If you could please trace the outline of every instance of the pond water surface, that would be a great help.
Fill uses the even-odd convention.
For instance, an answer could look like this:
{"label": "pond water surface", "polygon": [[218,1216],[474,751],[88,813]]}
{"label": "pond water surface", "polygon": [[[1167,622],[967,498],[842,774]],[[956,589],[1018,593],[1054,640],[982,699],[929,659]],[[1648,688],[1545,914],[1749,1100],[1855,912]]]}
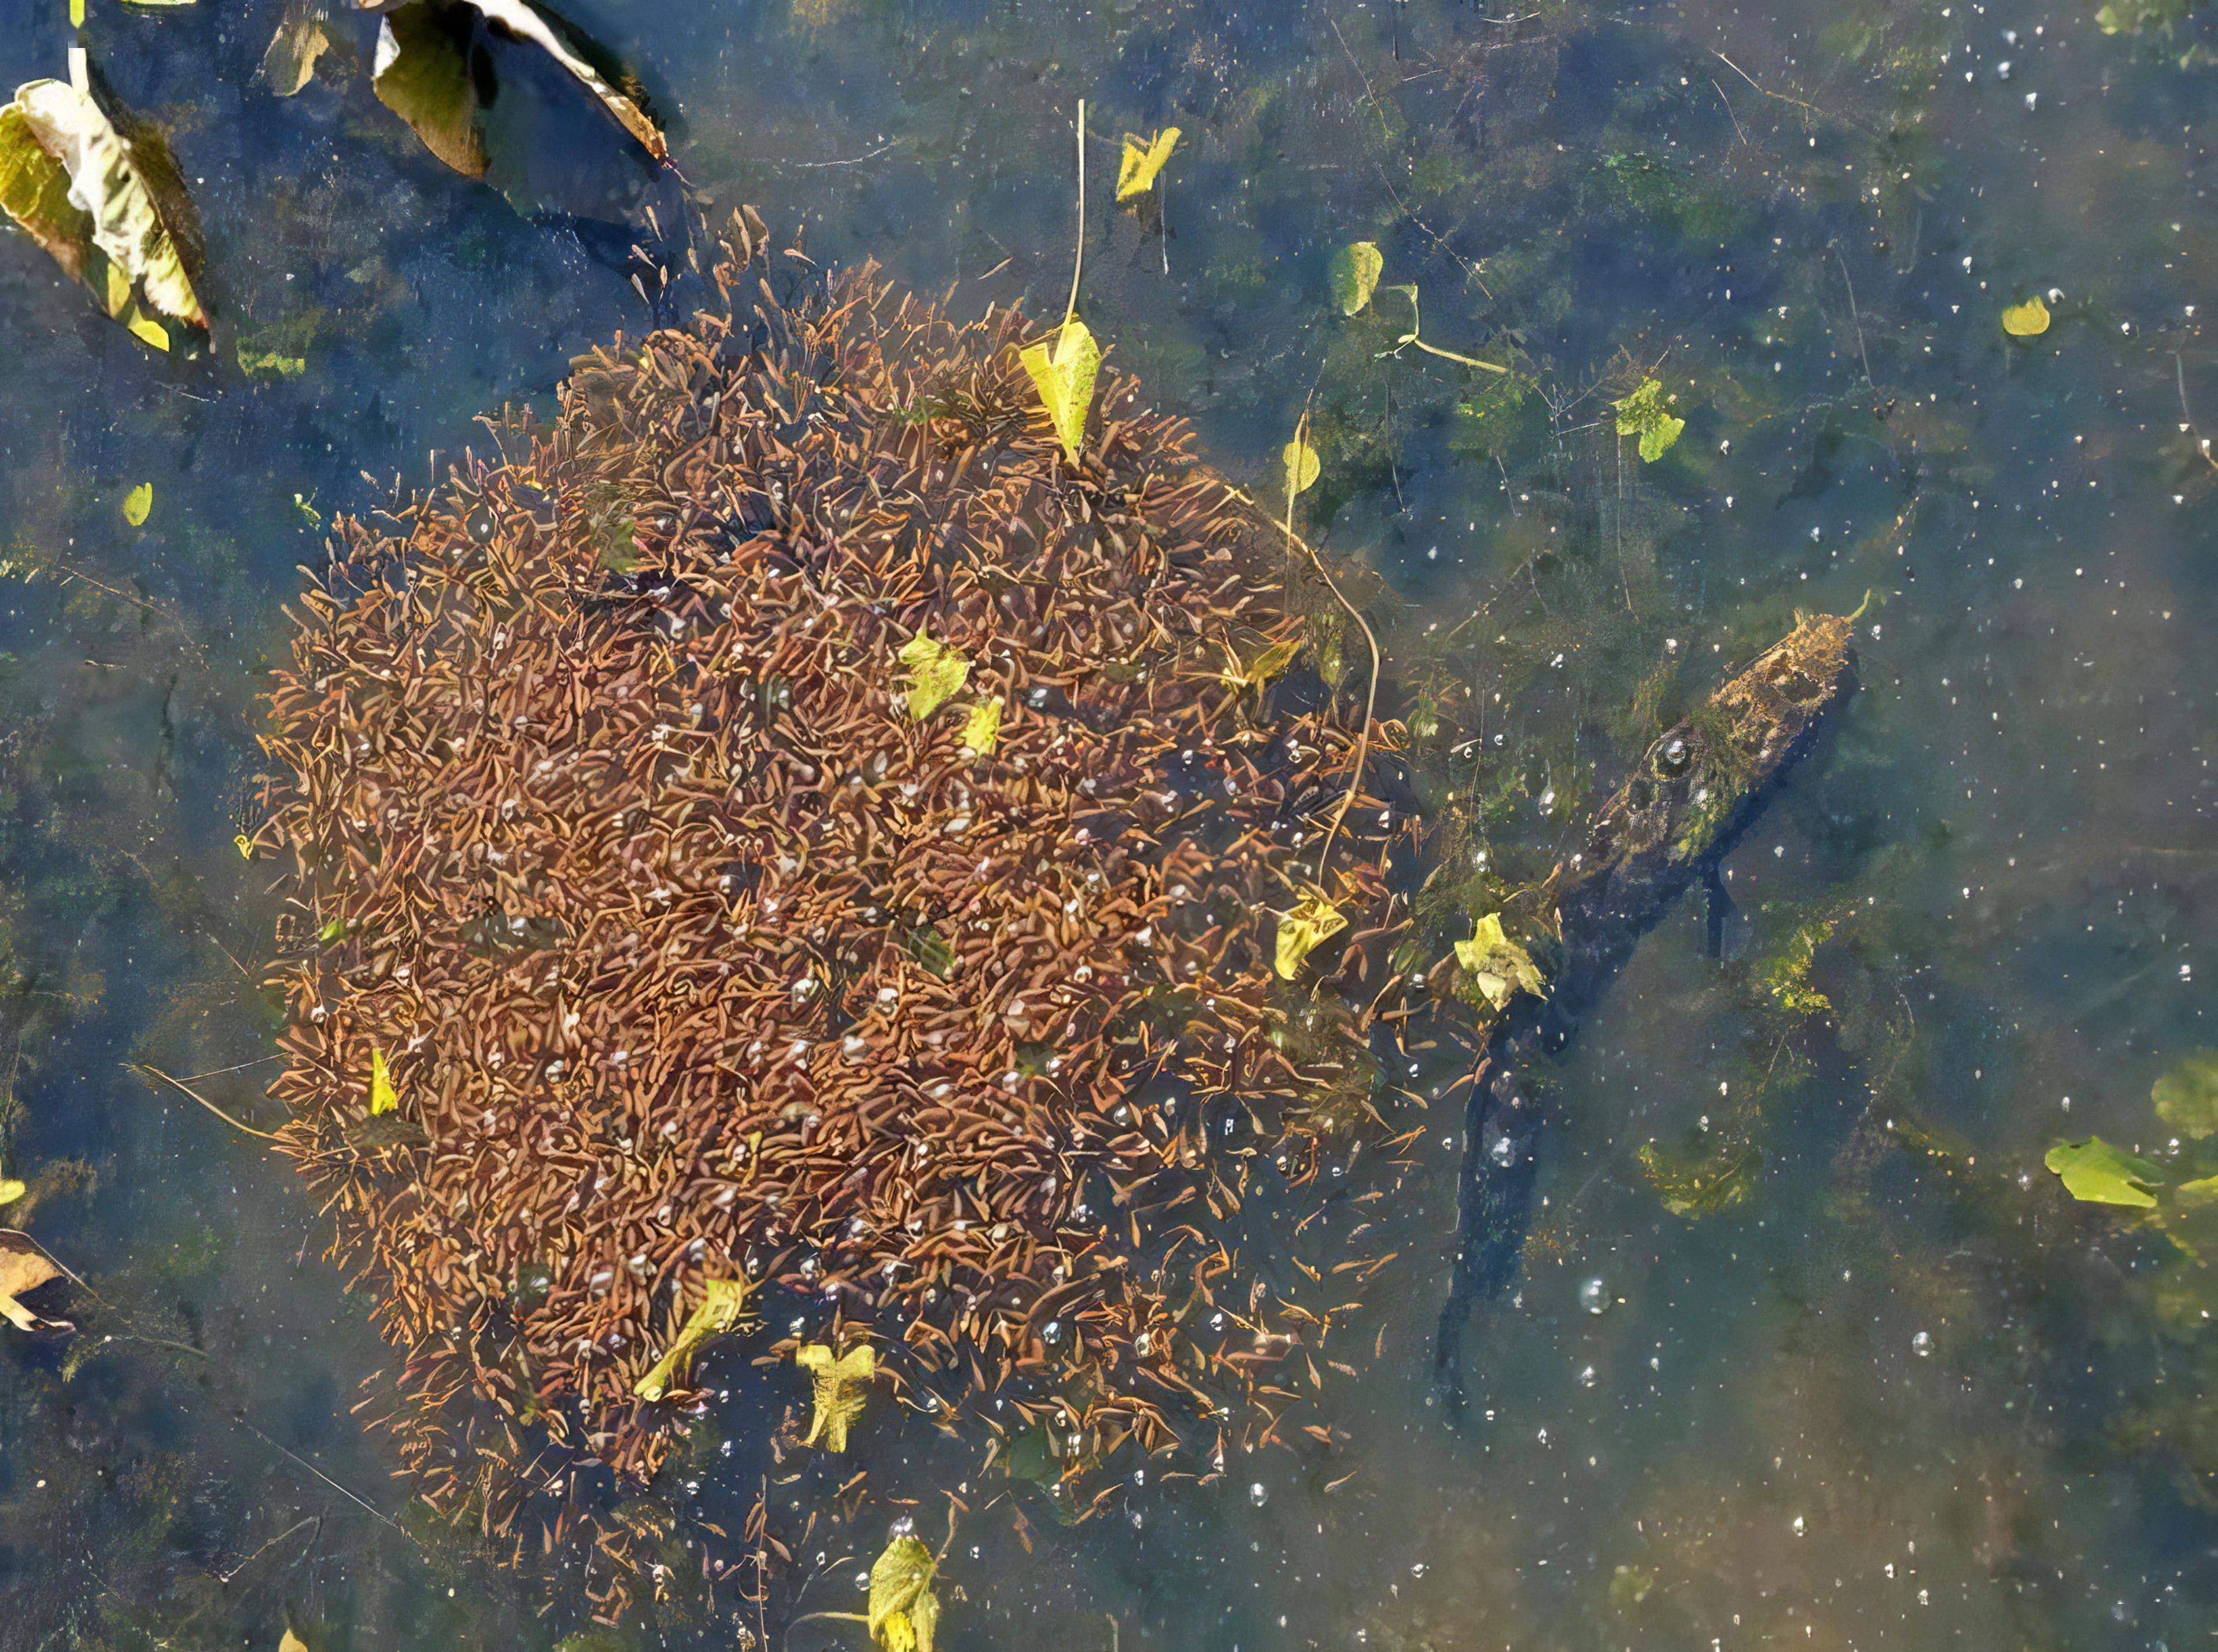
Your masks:
{"label": "pond water surface", "polygon": [[[1519,1283],[1467,1336],[1460,1414],[1438,1402],[1431,1349],[1451,1252],[1459,1109],[1430,1117],[1437,1165],[1389,1214],[1409,1261],[1372,1307],[1378,1357],[1327,1402],[1348,1438],[1329,1458],[1269,1451],[1068,1527],[1035,1486],[981,1480],[946,1560],[942,1645],[958,1648],[2185,1648],[2218,1635],[2218,1300],[2181,1213],[2076,1205],[2042,1156],[2091,1133],[2152,1158],[2165,1183],[2209,1173],[2150,1094],[2215,1028],[2217,490],[2218,351],[2204,342],[2218,84],[2191,11],[2010,0],[1478,8],[1458,1],[576,0],[564,12],[635,69],[668,126],[683,185],[629,171],[591,108],[518,84],[500,180],[536,214],[443,166],[370,92],[375,21],[342,9],[316,80],[282,100],[256,74],[282,8],[260,0],[152,9],[91,0],[81,38],[115,95],[164,131],[201,216],[215,359],[168,359],[103,319],[25,235],[0,239],[0,1171],[30,1189],[9,1214],[76,1273],[73,1344],[0,1332],[0,1647],[415,1649],[549,1647],[586,1624],[428,1529],[352,1411],[388,1360],[285,1165],[135,1065],[178,1074],[246,1123],[270,1127],[272,866],[233,847],[252,822],[258,691],[328,519],[422,483],[504,402],[547,407],[571,357],[703,301],[672,248],[745,202],[828,264],[864,260],[961,309],[1063,303],[1075,237],[1073,109],[1087,100],[1087,319],[1227,474],[1259,488],[1308,406],[1323,465],[1304,517],[1326,554],[1366,571],[1395,677],[1444,699],[1475,742],[1432,753],[1434,807],[1480,820],[1504,856],[1541,854],[1659,724],[1809,609],[1855,610],[1863,690],[1725,863],[1730,905],[1676,910],[1546,1072],[1540,1208]],[[0,87],[67,71],[63,0],[0,0]],[[1112,202],[1121,137],[1180,127],[1156,216]],[[1610,402],[1654,376],[1685,429],[1653,464],[1616,436]],[[704,1616],[574,1644],[730,1645],[761,1626],[728,1599]],[[1385,285],[1353,320],[1329,302],[1331,257],[1357,239],[1382,249]],[[868,1555],[805,1554],[803,1609],[858,1610]],[[1413,285],[1427,344],[1518,367],[1510,381],[1403,345]],[[678,278],[652,307],[633,282],[635,236]],[[2050,326],[2014,340],[2001,313],[2039,295]],[[818,1624],[791,1643],[863,1645],[860,1625]],[[1438,1096],[1457,1076],[1447,1051],[1409,1090]],[[240,346],[303,363],[247,373]]]}

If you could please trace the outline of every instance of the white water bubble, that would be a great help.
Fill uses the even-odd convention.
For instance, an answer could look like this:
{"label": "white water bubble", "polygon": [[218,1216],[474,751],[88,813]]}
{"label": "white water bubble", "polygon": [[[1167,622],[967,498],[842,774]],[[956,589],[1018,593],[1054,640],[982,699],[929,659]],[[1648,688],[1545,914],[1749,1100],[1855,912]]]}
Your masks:
{"label": "white water bubble", "polygon": [[1599,1315],[1606,1312],[1613,1303],[1608,1282],[1599,1276],[1589,1278],[1582,1283],[1578,1291],[1579,1304],[1590,1314]]}

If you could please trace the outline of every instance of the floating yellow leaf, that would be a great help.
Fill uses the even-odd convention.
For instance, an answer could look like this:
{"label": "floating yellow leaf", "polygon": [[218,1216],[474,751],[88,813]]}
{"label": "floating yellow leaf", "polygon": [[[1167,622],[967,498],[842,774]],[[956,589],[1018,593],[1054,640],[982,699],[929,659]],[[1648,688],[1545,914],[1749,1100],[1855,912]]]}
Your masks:
{"label": "floating yellow leaf", "polygon": [[1364,240],[1343,246],[1334,255],[1329,276],[1333,301],[1345,316],[1354,317],[1369,306],[1383,271],[1383,256],[1376,244]]}
{"label": "floating yellow leaf", "polygon": [[25,1183],[18,1178],[0,1179],[0,1206],[15,1202],[23,1197],[28,1190]]}
{"label": "floating yellow leaf", "polygon": [[254,843],[251,837],[243,833],[235,835],[233,840],[234,847],[238,849],[243,859],[251,860],[254,851]]}
{"label": "floating yellow leaf", "polygon": [[906,704],[912,717],[920,721],[929,717],[966,684],[970,665],[967,657],[921,630],[901,649],[898,657],[910,673]]}
{"label": "floating yellow leaf", "polygon": [[1478,923],[1473,938],[1453,944],[1458,963],[1471,978],[1489,1003],[1499,1009],[1520,990],[1546,997],[1547,981],[1526,949],[1506,936],[1498,914],[1490,914]]}
{"label": "floating yellow leaf", "polygon": [[[184,266],[168,214],[187,212],[157,140],[144,157],[120,134],[91,95],[89,65],[82,47],[70,49],[71,81],[36,80],[18,87],[13,102],[0,109],[0,207],[71,276],[91,291],[106,313],[151,345],[167,350],[170,336],[149,310],[204,329],[208,320]],[[168,180],[166,212],[149,181],[153,174]]]}
{"label": "floating yellow leaf", "polygon": [[844,1452],[849,1431],[863,1412],[876,1369],[875,1353],[868,1345],[858,1346],[840,1357],[827,1345],[805,1345],[796,1351],[796,1363],[812,1373],[814,1416],[805,1444],[822,1444],[831,1452]]}
{"label": "floating yellow leaf", "polygon": [[68,1320],[48,1320],[24,1306],[16,1299],[53,1279],[62,1276],[61,1270],[22,1232],[0,1228],[0,1315],[22,1331],[40,1334],[67,1334],[75,1329]]}
{"label": "floating yellow leaf", "polygon": [[278,1652],[308,1652],[306,1643],[293,1630],[288,1626],[282,1636]]}
{"label": "floating yellow leaf", "polygon": [[988,755],[995,749],[1003,714],[1002,704],[998,699],[981,702],[971,709],[961,737],[962,746],[981,755]]}
{"label": "floating yellow leaf", "polygon": [[711,1338],[729,1332],[738,1322],[753,1285],[743,1280],[707,1282],[703,1301],[694,1310],[664,1354],[635,1386],[635,1396],[651,1401],[662,1400],[673,1380],[685,1381],[695,1353]]}
{"label": "floating yellow leaf", "polygon": [[1233,687],[1263,688],[1284,673],[1300,652],[1304,640],[1298,636],[1268,645],[1243,666],[1236,661],[1219,675],[1222,680]]}
{"label": "floating yellow leaf", "polygon": [[931,1587],[936,1571],[936,1562],[926,1544],[911,1534],[895,1537],[870,1568],[867,1624],[873,1641],[884,1652],[932,1652],[939,1610],[939,1602]]}
{"label": "floating yellow leaf", "polygon": [[1125,134],[1116,196],[1120,203],[1143,194],[1152,188],[1180,137],[1180,129],[1171,126],[1149,141],[1131,134]]}
{"label": "floating yellow leaf", "polygon": [[1313,891],[1304,892],[1292,910],[1282,916],[1277,928],[1275,945],[1275,972],[1283,978],[1292,980],[1310,952],[1324,941],[1347,927],[1347,918],[1322,895]]}
{"label": "floating yellow leaf", "polygon": [[130,490],[124,501],[123,514],[127,523],[133,527],[142,526],[150,516],[153,497],[152,484],[142,482]]}
{"label": "floating yellow leaf", "polygon": [[1051,348],[1045,340],[1021,350],[1020,359],[1037,389],[1043,406],[1070,463],[1077,463],[1082,448],[1088,408],[1100,360],[1100,349],[1084,324],[1073,318],[1065,320]]}
{"label": "floating yellow leaf", "polygon": [[85,0],[69,0],[69,14],[71,27],[82,28],[85,21]]}
{"label": "floating yellow leaf", "polygon": [[1306,440],[1298,437],[1281,450],[1288,495],[1295,498],[1315,484],[1321,472],[1320,460],[1315,450]]}
{"label": "floating yellow leaf", "polygon": [[371,1116],[394,1112],[398,1104],[397,1092],[391,1078],[387,1061],[381,1049],[373,1046],[373,1054],[369,1112]]}
{"label": "floating yellow leaf", "polygon": [[2041,297],[2036,295],[2018,304],[2006,307],[2002,313],[2001,324],[2006,334],[2017,338],[2032,338],[2046,333],[2051,324],[2051,314]]}

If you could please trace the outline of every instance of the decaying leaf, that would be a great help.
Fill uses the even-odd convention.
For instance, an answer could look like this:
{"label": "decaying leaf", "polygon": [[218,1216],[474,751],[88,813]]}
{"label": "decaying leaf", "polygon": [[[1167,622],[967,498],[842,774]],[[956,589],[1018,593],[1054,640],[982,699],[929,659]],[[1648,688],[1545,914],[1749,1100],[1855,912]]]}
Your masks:
{"label": "decaying leaf", "polygon": [[1458,963],[1473,981],[1490,1004],[1499,1009],[1521,990],[1545,998],[1547,995],[1547,980],[1526,949],[1506,936],[1499,913],[1480,919],[1471,939],[1455,942],[1453,951]]}
{"label": "decaying leaf", "polygon": [[1082,450],[1087,413],[1101,357],[1100,348],[1085,325],[1074,318],[1065,320],[1051,347],[1045,340],[1021,350],[1020,359],[1037,389],[1051,425],[1072,464],[1076,463]]}
{"label": "decaying leaf", "polygon": [[980,702],[971,709],[960,739],[961,747],[980,755],[990,755],[995,748],[1003,714],[1002,702],[996,699]]}
{"label": "decaying leaf", "polygon": [[153,489],[151,483],[143,482],[130,489],[124,500],[122,512],[127,522],[133,527],[142,526],[150,517],[153,498]]}
{"label": "decaying leaf", "polygon": [[1643,1144],[1638,1152],[1642,1167],[1664,1208],[1673,1214],[1691,1220],[1717,1214],[1741,1204],[1752,1190],[1763,1160],[1761,1152],[1750,1143],[1735,1140],[1712,1152],[1682,1155],[1666,1151],[1652,1142]]}
{"label": "decaying leaf", "polygon": [[694,1356],[710,1338],[727,1333],[738,1324],[753,1286],[745,1280],[707,1282],[703,1301],[691,1314],[666,1351],[634,1387],[636,1397],[651,1401],[661,1400],[673,1381],[685,1381]]}
{"label": "decaying leaf", "polygon": [[2060,1177],[2071,1196],[2081,1202],[2152,1208],[2158,1202],[2152,1189],[2159,1184],[2154,1164],[2125,1153],[2097,1136],[2082,1142],[2060,1142],[2048,1150],[2043,1161],[2047,1168]]}
{"label": "decaying leaf", "polygon": [[1320,459],[1314,448],[1305,439],[1298,436],[1296,439],[1286,444],[1282,450],[1282,464],[1289,498],[1297,497],[1316,483],[1321,471]]}
{"label": "decaying leaf", "polygon": [[911,717],[920,721],[928,718],[965,686],[970,665],[967,657],[921,630],[901,648],[897,657],[910,673],[906,703]]}
{"label": "decaying leaf", "polygon": [[406,121],[433,153],[466,177],[484,177],[491,163],[486,142],[486,112],[498,94],[478,47],[477,29],[487,28],[543,50],[593,96],[601,108],[660,165],[669,160],[664,134],[633,96],[614,85],[592,62],[602,52],[572,26],[524,0],[410,0],[395,7],[387,0],[361,0],[363,9],[384,10],[373,67],[373,86],[380,100]]}
{"label": "decaying leaf", "polygon": [[0,1315],[20,1329],[31,1333],[56,1335],[73,1333],[75,1327],[70,1321],[47,1319],[21,1303],[19,1297],[61,1276],[62,1271],[28,1235],[17,1230],[0,1229]]}
{"label": "decaying leaf", "polygon": [[0,208],[91,293],[107,313],[152,347],[169,349],[169,332],[156,315],[205,330],[208,321],[180,254],[180,238],[157,199],[146,166],[92,96],[89,64],[82,48],[71,48],[71,81],[36,80],[18,87],[13,102],[0,110]]}
{"label": "decaying leaf", "polygon": [[1295,978],[1306,957],[1322,942],[1347,927],[1347,919],[1327,898],[1315,891],[1304,891],[1293,908],[1281,917],[1276,930],[1274,968],[1280,978],[1290,980]]}
{"label": "decaying leaf", "polygon": [[939,1611],[939,1601],[932,1588],[937,1569],[934,1556],[924,1543],[911,1534],[894,1537],[873,1565],[870,1572],[867,1624],[873,1641],[884,1652],[932,1652]]}
{"label": "decaying leaf", "polygon": [[2036,294],[2021,303],[2005,307],[2002,313],[2001,322],[2004,331],[2010,337],[2026,338],[2040,336],[2048,331],[2051,324],[2051,315],[2042,298]]}
{"label": "decaying leaf", "polygon": [[306,1643],[288,1625],[282,1634],[277,1652],[309,1652]]}
{"label": "decaying leaf", "polygon": [[10,1204],[22,1198],[28,1190],[26,1183],[15,1178],[0,1178],[0,1206]]}
{"label": "decaying leaf", "polygon": [[2202,1139],[2218,1133],[2218,1051],[2200,1050],[2184,1057],[2155,1082],[2151,1092],[2158,1114],[2169,1124],[2192,1138]]}
{"label": "decaying leaf", "polygon": [[813,1382],[813,1414],[811,1428],[803,1443],[813,1445],[821,1442],[828,1451],[844,1452],[849,1431],[864,1410],[876,1369],[875,1351],[865,1344],[838,1357],[827,1345],[806,1345],[796,1350],[796,1363],[811,1372]]}
{"label": "decaying leaf", "polygon": [[387,1060],[381,1049],[373,1046],[373,1055],[369,1113],[372,1117],[396,1111],[398,1103],[397,1092],[391,1078]]}
{"label": "decaying leaf", "polygon": [[313,76],[318,61],[331,45],[325,28],[329,9],[323,0],[291,0],[266,50],[262,65],[263,77],[278,96],[291,96],[300,91]]}
{"label": "decaying leaf", "polygon": [[1383,272],[1384,262],[1379,248],[1373,242],[1361,241],[1342,246],[1333,257],[1329,276],[1333,300],[1344,316],[1353,317],[1361,313],[1370,303]]}
{"label": "decaying leaf", "polygon": [[1647,379],[1630,394],[1614,403],[1619,436],[1632,435],[1638,437],[1639,456],[1645,463],[1654,463],[1676,443],[1683,429],[1684,421],[1668,412],[1660,380]]}
{"label": "decaying leaf", "polygon": [[1284,674],[1301,651],[1304,640],[1298,635],[1268,645],[1243,665],[1235,659],[1220,675],[1222,681],[1233,687],[1263,688]]}
{"label": "decaying leaf", "polygon": [[1125,134],[1116,194],[1116,200],[1121,203],[1146,193],[1154,184],[1180,137],[1180,128],[1169,126],[1151,140],[1143,140],[1132,134]]}

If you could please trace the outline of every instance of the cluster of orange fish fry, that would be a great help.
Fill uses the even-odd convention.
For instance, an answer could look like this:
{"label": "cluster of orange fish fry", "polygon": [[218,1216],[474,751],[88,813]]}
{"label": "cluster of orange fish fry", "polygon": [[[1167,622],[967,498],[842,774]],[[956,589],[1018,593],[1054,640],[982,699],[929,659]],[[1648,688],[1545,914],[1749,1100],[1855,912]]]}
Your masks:
{"label": "cluster of orange fish fry", "polygon": [[[1360,1015],[1332,1039],[1296,1034],[1322,973],[1372,967],[1403,910],[1385,872],[1408,823],[1372,792],[1397,727],[1366,724],[1360,672],[1335,695],[1307,662],[1287,539],[1193,456],[1182,424],[1140,409],[1130,379],[1106,373],[1082,462],[1066,460],[1018,361],[1019,314],[959,326],[863,272],[826,280],[740,219],[715,275],[728,308],[577,362],[552,425],[497,424],[499,462],[468,461],[380,531],[343,521],[331,576],[305,597],[290,668],[277,674],[263,843],[293,857],[283,1144],[338,1225],[335,1254],[374,1291],[381,1330],[406,1355],[393,1426],[423,1491],[505,1531],[596,1460],[635,1483],[653,1475],[700,1398],[682,1360],[642,1383],[716,1283],[808,1301],[826,1344],[875,1346],[887,1392],[957,1419],[997,1394],[1056,1404],[1098,1443],[1154,1449],[1255,1384],[1305,1332],[1267,1308],[1206,1227],[1238,1206],[1258,1165],[1297,1187],[1310,1176],[1363,1059]],[[1291,980],[1275,968],[1279,919],[1321,882],[1349,922]]]}

